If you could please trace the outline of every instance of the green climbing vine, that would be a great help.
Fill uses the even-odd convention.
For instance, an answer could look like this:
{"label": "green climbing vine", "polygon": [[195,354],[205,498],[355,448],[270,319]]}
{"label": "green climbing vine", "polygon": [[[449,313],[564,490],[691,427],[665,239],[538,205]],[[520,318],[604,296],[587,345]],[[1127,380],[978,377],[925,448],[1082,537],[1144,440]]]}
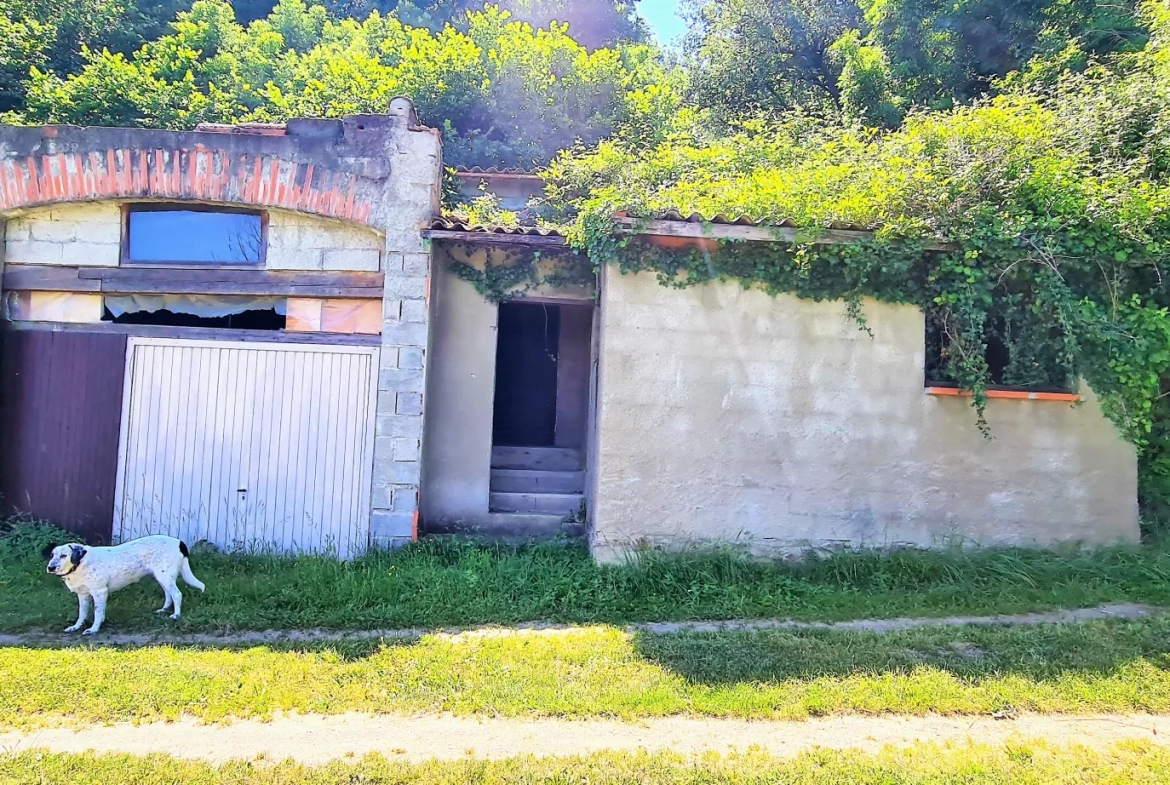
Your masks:
{"label": "green climbing vine", "polygon": [[[450,247],[449,269],[458,277],[470,283],[485,299],[495,303],[521,298],[538,289],[592,286],[595,281],[595,273],[585,255],[576,251],[543,252],[522,246],[506,247],[492,251],[457,242]],[[477,263],[470,260],[480,254],[485,257]]]}

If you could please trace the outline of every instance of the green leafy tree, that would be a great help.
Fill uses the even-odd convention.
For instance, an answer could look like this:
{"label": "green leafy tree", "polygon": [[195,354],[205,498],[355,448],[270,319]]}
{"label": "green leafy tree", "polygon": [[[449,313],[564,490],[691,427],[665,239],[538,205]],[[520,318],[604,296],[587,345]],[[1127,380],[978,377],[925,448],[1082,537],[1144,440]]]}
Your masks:
{"label": "green leafy tree", "polygon": [[838,84],[843,64],[830,51],[842,34],[861,25],[861,11],[853,0],[714,0],[692,3],[690,12],[691,28],[684,43],[692,76],[692,97],[698,104],[719,109],[726,117],[757,110],[786,110],[797,106],[820,111],[837,107],[841,98]]}
{"label": "green leafy tree", "polygon": [[84,50],[85,66],[68,77],[33,69],[23,119],[28,122],[71,122],[188,128],[202,121],[283,120],[293,116],[340,116],[360,112],[381,112],[396,94],[412,96],[423,119],[443,129],[448,162],[526,166],[538,165],[574,143],[593,143],[613,132],[617,123],[663,124],[662,107],[678,108],[662,65],[651,49],[639,45],[589,50],[570,36],[565,24],[536,29],[494,6],[467,16],[466,30],[448,25],[436,32],[403,24],[397,17],[371,13],[364,21],[328,19],[323,8],[297,0],[281,0],[268,17],[242,28],[225,0],[200,0],[172,24],[170,34],[148,43],[130,57],[106,51]]}
{"label": "green leafy tree", "polygon": [[[548,27],[553,21],[568,24],[575,40],[591,49],[623,42],[645,41],[647,31],[635,8],[636,0],[504,0],[499,5],[518,21],[528,22],[534,27]],[[465,28],[468,13],[484,10],[483,0],[315,0],[335,19],[350,18],[361,21],[374,12],[384,15],[392,14],[405,24],[437,31],[449,24]],[[236,17],[244,24],[267,17],[276,4],[273,0],[235,0]]]}
{"label": "green leafy tree", "polygon": [[692,0],[692,28],[686,44],[695,102],[719,109],[724,118],[760,110],[779,112],[797,108],[822,116],[843,109],[850,117],[892,128],[911,107],[946,108],[991,94],[1001,80],[1017,72],[1026,72],[1028,83],[1052,86],[1065,73],[1085,70],[1095,58],[1142,49],[1147,33],[1130,0],[1117,3],[1095,0],[837,0],[826,2],[796,0]]}
{"label": "green leafy tree", "polygon": [[116,53],[128,53],[162,32],[177,12],[190,7],[190,0],[0,0],[0,94],[0,112],[21,107],[32,68],[50,69],[58,73],[70,73],[81,67],[84,60],[83,49],[108,49]]}
{"label": "green leafy tree", "polygon": [[869,43],[885,52],[893,82],[893,92],[909,103],[944,108],[958,102],[967,102],[988,93],[996,80],[1026,68],[1037,58],[1049,65],[1060,64],[1054,71],[1083,68],[1091,57],[1141,49],[1145,42],[1145,31],[1130,0],[1115,3],[1102,0],[880,0],[859,0],[865,12]]}

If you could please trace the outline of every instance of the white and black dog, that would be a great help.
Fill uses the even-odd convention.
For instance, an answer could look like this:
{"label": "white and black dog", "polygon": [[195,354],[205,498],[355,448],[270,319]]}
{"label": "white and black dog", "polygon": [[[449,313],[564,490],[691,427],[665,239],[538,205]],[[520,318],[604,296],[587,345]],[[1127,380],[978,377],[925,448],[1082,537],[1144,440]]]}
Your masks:
{"label": "white and black dog", "polygon": [[186,584],[203,592],[206,586],[192,574],[189,562],[189,551],[185,543],[173,537],[155,534],[112,547],[98,547],[70,544],[52,547],[46,572],[62,577],[67,588],[79,597],[79,614],[77,622],[64,630],[71,633],[79,630],[86,620],[92,600],[94,611],[93,624],[82,634],[91,635],[99,631],[104,620],[108,595],[149,575],[154,577],[165,593],[165,604],[156,613],[164,613],[174,607],[170,619],[180,618],[182,595],[176,582],[180,575]]}

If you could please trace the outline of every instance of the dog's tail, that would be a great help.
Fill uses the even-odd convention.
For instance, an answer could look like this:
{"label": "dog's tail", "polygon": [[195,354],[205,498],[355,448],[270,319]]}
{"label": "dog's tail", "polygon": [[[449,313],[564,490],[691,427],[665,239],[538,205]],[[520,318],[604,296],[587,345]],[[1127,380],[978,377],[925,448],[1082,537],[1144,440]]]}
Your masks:
{"label": "dog's tail", "polygon": [[189,550],[185,543],[180,540],[180,551],[183,557],[182,561],[180,574],[184,582],[188,585],[199,590],[201,592],[205,592],[205,585],[195,577],[190,567],[189,558]]}

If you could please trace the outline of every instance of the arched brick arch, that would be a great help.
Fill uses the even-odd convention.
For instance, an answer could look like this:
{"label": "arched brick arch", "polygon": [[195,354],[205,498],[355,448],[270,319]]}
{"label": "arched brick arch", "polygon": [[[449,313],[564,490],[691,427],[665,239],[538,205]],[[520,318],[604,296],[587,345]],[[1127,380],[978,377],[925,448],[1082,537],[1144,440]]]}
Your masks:
{"label": "arched brick arch", "polygon": [[0,214],[24,208],[71,202],[118,199],[190,200],[284,209],[367,225],[371,223],[372,206],[382,186],[371,179],[309,163],[299,163],[268,154],[236,153],[197,145],[191,148],[151,149],[114,148],[84,152],[61,152],[0,160]]}

